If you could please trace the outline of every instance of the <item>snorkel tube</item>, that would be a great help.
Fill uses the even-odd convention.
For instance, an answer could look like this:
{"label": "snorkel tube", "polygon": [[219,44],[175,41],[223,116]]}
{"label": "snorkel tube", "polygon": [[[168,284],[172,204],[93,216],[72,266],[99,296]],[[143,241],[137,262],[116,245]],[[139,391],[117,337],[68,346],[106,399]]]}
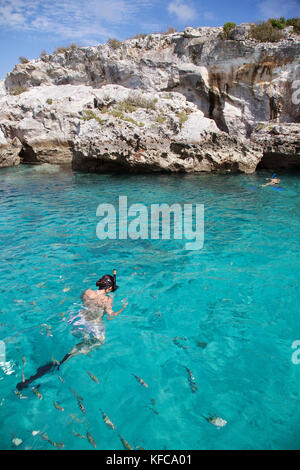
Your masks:
{"label": "snorkel tube", "polygon": [[113,293],[118,287],[116,284],[116,274],[117,272],[115,268],[113,271]]}

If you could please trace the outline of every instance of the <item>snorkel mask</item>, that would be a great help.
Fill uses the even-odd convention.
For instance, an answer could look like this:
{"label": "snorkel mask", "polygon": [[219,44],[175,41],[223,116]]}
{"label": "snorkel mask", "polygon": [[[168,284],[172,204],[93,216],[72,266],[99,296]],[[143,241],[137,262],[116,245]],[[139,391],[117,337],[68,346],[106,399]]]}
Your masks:
{"label": "snorkel mask", "polygon": [[105,275],[96,282],[96,286],[99,287],[99,291],[101,289],[105,289],[112,288],[112,292],[116,291],[118,288],[118,286],[116,284],[116,271],[114,268],[113,272],[113,276],[109,275]]}

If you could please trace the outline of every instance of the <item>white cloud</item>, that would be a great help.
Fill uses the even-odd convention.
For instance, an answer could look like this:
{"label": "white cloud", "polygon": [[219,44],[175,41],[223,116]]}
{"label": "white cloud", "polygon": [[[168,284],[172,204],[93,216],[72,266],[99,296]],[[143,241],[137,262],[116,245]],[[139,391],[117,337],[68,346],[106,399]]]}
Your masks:
{"label": "white cloud", "polygon": [[90,43],[105,39],[118,33],[117,26],[132,23],[143,8],[151,5],[154,0],[13,0],[0,0],[0,27],[12,30],[48,33],[66,40],[79,40],[83,43]]}
{"label": "white cloud", "polygon": [[192,7],[185,3],[180,0],[175,0],[168,5],[168,10],[170,14],[175,14],[180,21],[184,22],[192,20],[196,17],[196,10]]}
{"label": "white cloud", "polygon": [[296,17],[300,16],[300,5],[299,1],[295,0],[288,0],[284,2],[281,0],[263,0],[259,5],[259,9],[264,19],[268,18],[273,17],[289,16]]}

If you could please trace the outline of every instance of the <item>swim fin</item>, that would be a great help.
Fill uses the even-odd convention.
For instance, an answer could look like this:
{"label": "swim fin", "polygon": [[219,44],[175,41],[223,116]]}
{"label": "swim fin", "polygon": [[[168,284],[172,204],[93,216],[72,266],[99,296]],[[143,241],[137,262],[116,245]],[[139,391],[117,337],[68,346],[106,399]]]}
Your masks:
{"label": "swim fin", "polygon": [[16,386],[16,387],[19,391],[23,389],[24,388],[28,387],[28,385],[38,378],[42,377],[44,375],[48,372],[51,371],[52,368],[58,367],[57,365],[52,362],[46,364],[45,365],[38,368],[36,374],[32,376],[23,382],[18,383]]}

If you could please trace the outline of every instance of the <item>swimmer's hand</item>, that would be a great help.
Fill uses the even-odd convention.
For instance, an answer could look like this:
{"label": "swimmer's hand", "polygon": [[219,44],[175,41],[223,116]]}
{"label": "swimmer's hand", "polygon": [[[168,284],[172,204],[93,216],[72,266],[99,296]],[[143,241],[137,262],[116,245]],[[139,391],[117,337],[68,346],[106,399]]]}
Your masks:
{"label": "swimmer's hand", "polygon": [[110,300],[106,306],[106,312],[110,317],[114,317],[120,314],[126,307],[128,305],[127,298],[126,298],[122,300],[123,307],[122,305],[122,307],[119,311],[115,312],[112,309],[112,299],[108,299]]}

